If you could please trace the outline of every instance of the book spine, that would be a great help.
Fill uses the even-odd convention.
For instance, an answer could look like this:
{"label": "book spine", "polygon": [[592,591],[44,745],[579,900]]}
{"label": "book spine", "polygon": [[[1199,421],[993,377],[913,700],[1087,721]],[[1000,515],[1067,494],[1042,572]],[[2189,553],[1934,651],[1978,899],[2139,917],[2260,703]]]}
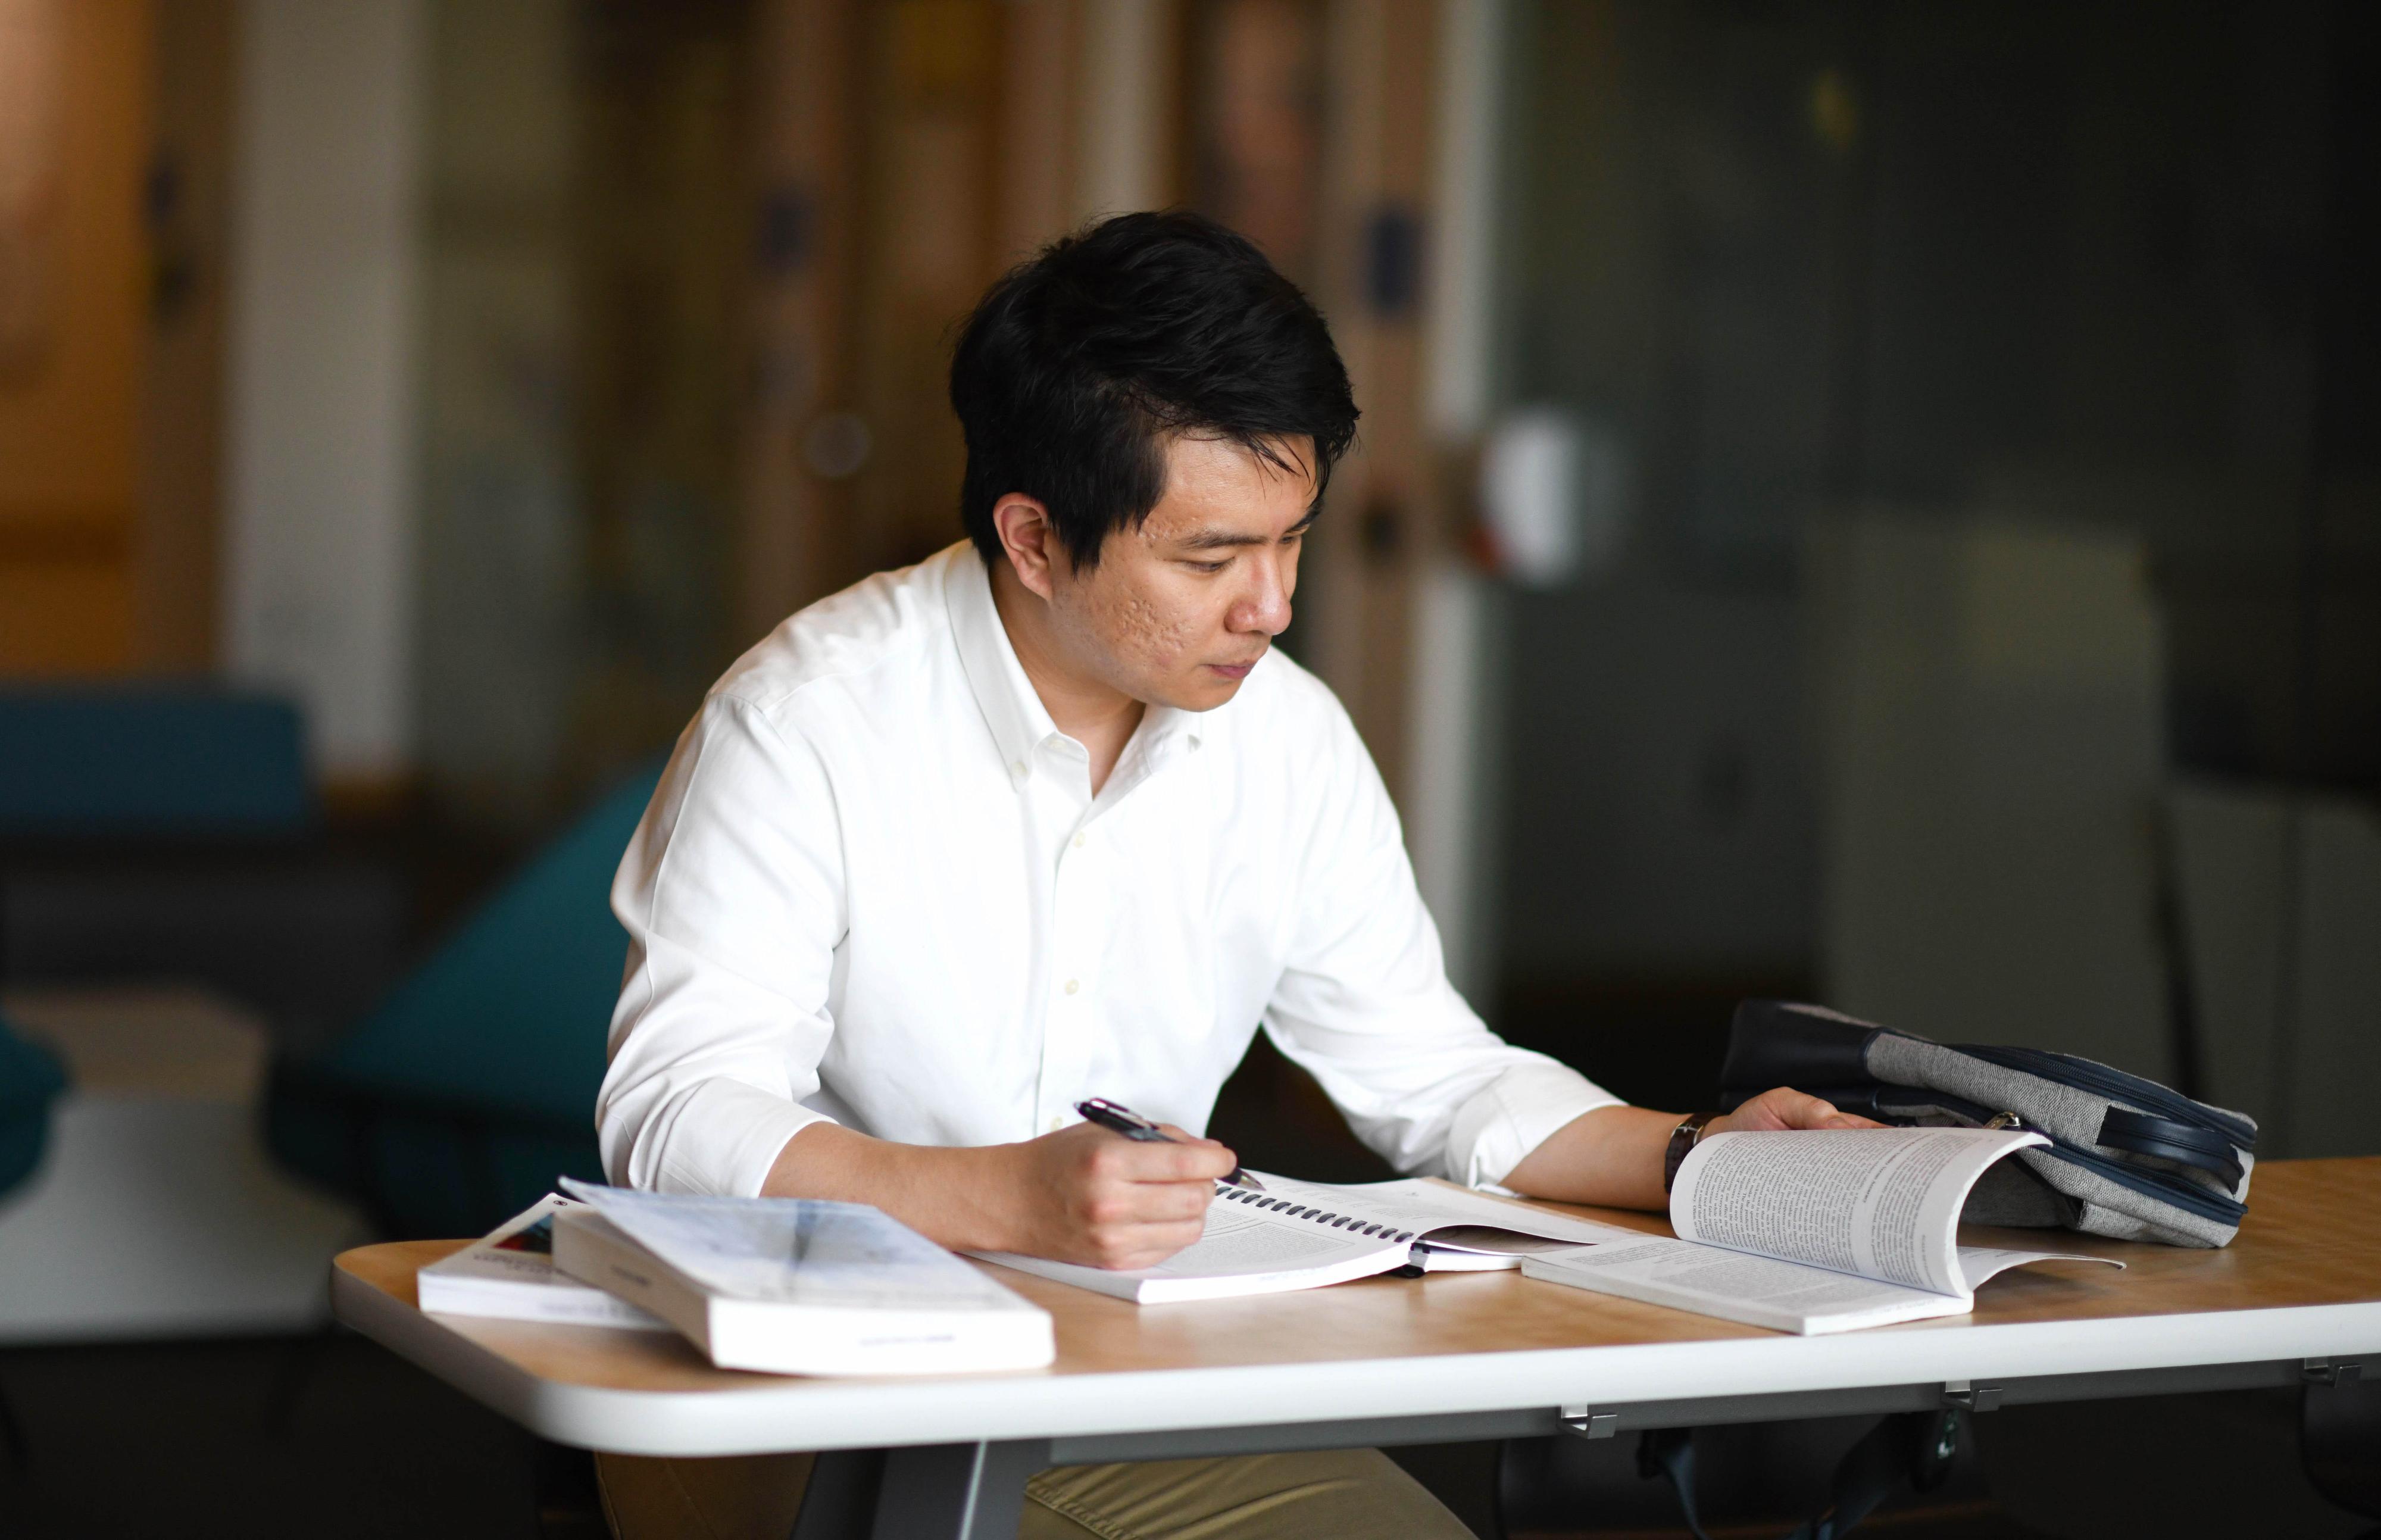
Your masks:
{"label": "book spine", "polygon": [[711,1350],[711,1301],[640,1249],[623,1243],[592,1216],[566,1213],[556,1216],[554,1244],[555,1265],[564,1274],[598,1288],[669,1323],[710,1355]]}

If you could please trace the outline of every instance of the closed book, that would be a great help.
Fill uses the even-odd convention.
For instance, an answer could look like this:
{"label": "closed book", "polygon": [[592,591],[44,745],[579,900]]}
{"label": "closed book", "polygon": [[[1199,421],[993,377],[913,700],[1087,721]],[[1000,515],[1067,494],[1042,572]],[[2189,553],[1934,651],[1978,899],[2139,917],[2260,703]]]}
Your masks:
{"label": "closed book", "polygon": [[417,1300],[424,1312],[654,1330],[670,1330],[668,1323],[608,1292],[557,1272],[552,1257],[555,1214],[579,1205],[560,1194],[549,1194],[478,1241],[417,1273]]}
{"label": "closed book", "polygon": [[590,1202],[556,1216],[554,1259],[562,1271],[667,1320],[719,1367],[820,1375],[981,1372],[1043,1367],[1056,1357],[1049,1314],[873,1206],[800,1200],[676,1197],[573,1184]]}

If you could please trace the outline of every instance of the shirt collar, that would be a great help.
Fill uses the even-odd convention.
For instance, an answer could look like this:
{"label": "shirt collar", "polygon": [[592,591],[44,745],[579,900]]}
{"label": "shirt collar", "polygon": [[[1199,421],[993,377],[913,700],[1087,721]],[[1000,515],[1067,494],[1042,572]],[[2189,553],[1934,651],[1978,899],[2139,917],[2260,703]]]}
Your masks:
{"label": "shirt collar", "polygon": [[[946,551],[946,600],[963,670],[1011,778],[1020,783],[1030,776],[1041,745],[1060,734],[1017,656],[995,603],[987,566],[968,542]],[[1142,779],[1186,749],[1197,750],[1204,738],[1203,715],[1155,704],[1149,705],[1108,790],[1112,796]]]}

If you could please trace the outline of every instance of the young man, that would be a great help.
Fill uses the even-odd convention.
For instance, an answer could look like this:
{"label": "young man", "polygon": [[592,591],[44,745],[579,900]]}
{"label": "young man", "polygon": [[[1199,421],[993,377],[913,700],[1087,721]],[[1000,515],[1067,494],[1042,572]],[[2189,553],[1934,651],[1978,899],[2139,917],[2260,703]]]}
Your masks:
{"label": "young man", "polygon": [[[1210,1141],[1135,1143],[1076,1119],[1074,1104],[1098,1094],[1196,1131],[1260,1026],[1325,1089],[1361,1137],[1399,1169],[1560,1200],[1658,1207],[1678,1115],[1626,1106],[1564,1065],[1498,1041],[1450,987],[1382,782],[1331,692],[1269,643],[1288,624],[1301,543],[1358,414],[1321,315],[1243,239],[1191,214],[1128,214],[1058,243],[993,287],[958,344],[950,393],[968,442],[961,544],[909,570],[881,575],[793,617],[729,670],[686,733],[613,890],[631,947],[597,1119],[614,1180],[665,1191],[818,1197],[873,1203],[941,1242],[1118,1267],[1148,1266],[1192,1241],[1232,1152]],[[1026,1535],[1461,1535],[1456,1521],[1375,1452],[1055,1471],[1031,1488]],[[606,1462],[615,1526],[639,1538],[671,1522],[783,1527],[801,1477],[668,1472]],[[1854,1124],[1825,1103],[1781,1089],[1708,1126],[1779,1128]]]}

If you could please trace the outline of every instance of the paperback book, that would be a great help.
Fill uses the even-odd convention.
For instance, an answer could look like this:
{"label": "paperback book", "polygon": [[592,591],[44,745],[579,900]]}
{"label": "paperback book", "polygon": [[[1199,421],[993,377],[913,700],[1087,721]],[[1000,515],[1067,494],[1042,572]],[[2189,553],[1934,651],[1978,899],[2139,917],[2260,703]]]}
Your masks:
{"label": "paperback book", "polygon": [[812,1375],[952,1373],[1039,1367],[1053,1362],[1056,1346],[1048,1314],[879,1210],[867,1205],[797,1199],[744,1199],[658,1194],[565,1180],[570,1194],[583,1201],[556,1215],[554,1260],[560,1270],[668,1321],[721,1367]]}
{"label": "paperback book", "polygon": [[2053,1261],[2123,1264],[2070,1253],[1966,1246],[1958,1243],[1958,1220],[1970,1191],[1989,1167],[2016,1150],[2048,1143],[2043,1135],[2021,1130],[1915,1129],[1718,1133],[1703,1140],[1681,1165],[1669,1203],[1674,1238],[1637,1235],[1524,1259],[1526,1277],[1801,1334],[1836,1332],[1970,1312],[1978,1288],[2009,1267]]}

